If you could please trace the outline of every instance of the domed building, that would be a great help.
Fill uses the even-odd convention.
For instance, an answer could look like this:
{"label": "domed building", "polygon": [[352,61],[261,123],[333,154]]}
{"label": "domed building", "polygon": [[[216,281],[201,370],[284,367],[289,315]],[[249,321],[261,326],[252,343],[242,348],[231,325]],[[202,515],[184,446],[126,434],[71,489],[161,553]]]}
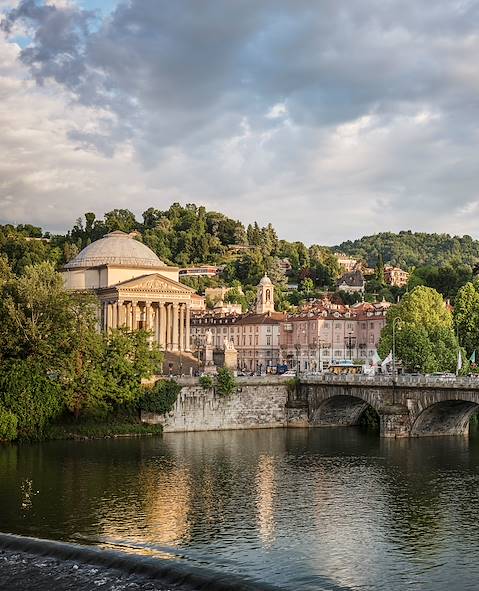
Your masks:
{"label": "domed building", "polygon": [[87,246],[73,259],[64,266],[62,272],[66,288],[73,290],[87,290],[96,293],[100,301],[100,325],[104,331],[124,326],[131,330],[144,329],[151,331],[154,339],[164,351],[190,351],[190,311],[194,290],[179,282],[179,268],[168,266],[148,247],[124,232],[114,231]]}

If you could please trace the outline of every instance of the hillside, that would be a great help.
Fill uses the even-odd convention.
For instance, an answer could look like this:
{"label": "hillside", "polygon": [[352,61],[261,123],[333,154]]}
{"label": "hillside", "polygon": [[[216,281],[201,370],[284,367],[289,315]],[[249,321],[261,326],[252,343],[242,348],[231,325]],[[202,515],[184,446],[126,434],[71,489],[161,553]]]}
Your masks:
{"label": "hillside", "polygon": [[414,233],[410,231],[402,231],[398,233],[385,232],[363,237],[357,240],[344,242],[333,248],[334,252],[343,252],[349,255],[358,257],[366,261],[371,266],[375,266],[380,252],[385,262],[394,264],[406,269],[427,265],[441,267],[449,263],[462,264],[473,266],[479,262],[479,241],[473,239],[467,235],[461,237],[445,234],[423,233]]}

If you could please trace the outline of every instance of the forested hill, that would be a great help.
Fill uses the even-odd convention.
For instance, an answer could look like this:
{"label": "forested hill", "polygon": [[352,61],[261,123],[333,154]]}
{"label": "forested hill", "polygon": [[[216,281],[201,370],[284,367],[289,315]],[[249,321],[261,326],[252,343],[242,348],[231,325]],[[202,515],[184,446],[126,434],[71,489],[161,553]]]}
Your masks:
{"label": "forested hill", "polygon": [[[28,265],[50,259],[58,268],[72,258],[85,246],[114,230],[136,233],[137,239],[145,243],[165,262],[182,266],[205,263],[218,264],[224,267],[222,279],[230,283],[238,279],[243,285],[255,285],[266,270],[275,283],[285,282],[282,259],[287,259],[291,265],[290,282],[297,282],[309,277],[319,286],[334,286],[341,269],[331,251],[342,252],[357,257],[374,268],[381,254],[383,262],[399,265],[404,269],[438,267],[462,268],[467,276],[472,275],[472,268],[479,262],[479,242],[468,236],[459,237],[442,234],[415,233],[408,231],[396,233],[382,233],[343,243],[333,248],[315,245],[308,247],[299,241],[291,242],[280,239],[271,223],[262,228],[255,222],[245,227],[242,222],[194,204],[181,205],[175,202],[167,210],[147,209],[138,220],[130,210],[116,209],[105,213],[104,218],[98,218],[92,213],[86,213],[63,235],[52,236],[29,224],[16,226],[8,225],[0,226],[0,257],[5,256],[14,273],[21,274]],[[320,233],[316,242],[321,243]]]}
{"label": "forested hill", "polygon": [[346,241],[333,248],[334,251],[356,256],[366,261],[371,266],[375,266],[380,253],[385,262],[394,264],[406,269],[428,265],[441,267],[450,263],[466,264],[473,266],[479,261],[479,241],[473,239],[467,235],[461,237],[444,234],[422,233],[414,233],[410,231],[402,231],[398,233],[385,232],[363,237],[354,241]]}

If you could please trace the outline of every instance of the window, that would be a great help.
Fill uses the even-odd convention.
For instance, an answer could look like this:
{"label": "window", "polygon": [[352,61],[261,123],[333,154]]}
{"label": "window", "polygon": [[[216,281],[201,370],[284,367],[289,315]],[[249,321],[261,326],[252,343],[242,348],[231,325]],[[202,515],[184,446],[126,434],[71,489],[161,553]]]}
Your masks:
{"label": "window", "polygon": [[255,344],[257,347],[258,343],[258,337],[256,334],[255,339]]}
{"label": "window", "polygon": [[372,322],[370,322],[370,328],[373,329],[374,327],[374,323]]}
{"label": "window", "polygon": [[323,326],[325,327],[323,328],[329,328],[329,322],[325,322]]}
{"label": "window", "polygon": [[367,328],[367,323],[365,322],[362,323],[362,328],[365,329]]}
{"label": "window", "polygon": [[271,346],[271,336],[268,335],[266,338],[266,344],[267,346]]}
{"label": "window", "polygon": [[369,342],[370,344],[374,344],[374,335],[371,334],[369,337]]}
{"label": "window", "polygon": [[335,326],[336,329],[341,328],[341,324],[340,323],[336,323]]}
{"label": "window", "polygon": [[249,335],[249,344],[251,347],[252,343],[252,335]]}
{"label": "window", "polygon": [[340,357],[342,353],[341,350],[335,350],[334,353],[335,357]]}

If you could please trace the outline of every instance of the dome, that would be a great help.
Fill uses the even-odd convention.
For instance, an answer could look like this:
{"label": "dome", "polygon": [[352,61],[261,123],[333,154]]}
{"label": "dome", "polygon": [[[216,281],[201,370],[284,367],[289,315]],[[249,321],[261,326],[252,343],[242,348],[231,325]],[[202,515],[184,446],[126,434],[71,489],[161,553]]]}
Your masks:
{"label": "dome", "polygon": [[272,285],[272,282],[269,277],[268,277],[266,273],[263,278],[260,281],[260,285]]}
{"label": "dome", "polygon": [[64,266],[68,269],[75,268],[95,267],[103,265],[118,265],[132,267],[155,267],[164,266],[164,264],[150,248],[121,231],[113,231],[102,238],[92,243],[86,247],[75,257]]}

